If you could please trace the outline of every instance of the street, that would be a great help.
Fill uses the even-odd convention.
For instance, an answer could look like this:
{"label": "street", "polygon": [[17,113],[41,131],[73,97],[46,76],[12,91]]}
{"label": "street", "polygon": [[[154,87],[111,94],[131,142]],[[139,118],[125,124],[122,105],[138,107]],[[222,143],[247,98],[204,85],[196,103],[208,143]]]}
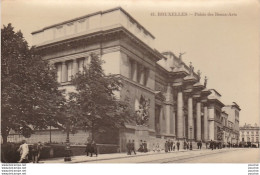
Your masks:
{"label": "street", "polygon": [[130,156],[122,158],[116,158],[104,160],[99,160],[88,162],[86,163],[259,163],[260,161],[260,149],[254,148],[235,148],[231,149],[209,150],[197,150],[181,152],[173,152],[169,153],[161,154],[156,153],[143,156]]}

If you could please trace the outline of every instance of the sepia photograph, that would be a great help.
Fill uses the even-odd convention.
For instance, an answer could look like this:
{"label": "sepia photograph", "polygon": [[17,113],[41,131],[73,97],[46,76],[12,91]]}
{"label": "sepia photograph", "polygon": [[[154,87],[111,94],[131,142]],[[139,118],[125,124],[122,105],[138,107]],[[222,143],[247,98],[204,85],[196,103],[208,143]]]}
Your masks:
{"label": "sepia photograph", "polygon": [[[259,101],[260,97],[259,93],[260,17],[260,3],[256,0],[202,1],[198,0],[192,1],[107,1],[69,0],[61,1],[49,0],[45,1],[35,0],[2,0],[1,5],[1,148],[2,173],[8,173],[12,167],[20,167],[20,174],[26,164],[39,164],[44,167],[48,164],[93,164],[106,163],[135,164],[139,163],[152,164],[209,164],[245,164],[247,174],[259,173],[260,151],[259,146],[260,120]],[[255,170],[250,172],[249,164]]]}

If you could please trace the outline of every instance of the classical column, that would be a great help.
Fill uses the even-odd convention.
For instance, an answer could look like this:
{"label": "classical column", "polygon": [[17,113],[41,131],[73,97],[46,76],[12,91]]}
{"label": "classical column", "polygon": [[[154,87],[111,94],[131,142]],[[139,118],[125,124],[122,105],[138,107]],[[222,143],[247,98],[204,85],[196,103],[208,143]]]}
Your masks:
{"label": "classical column", "polygon": [[171,101],[172,103],[171,98],[172,97],[171,90],[171,86],[169,85],[167,86],[166,99],[166,104],[165,108],[166,112],[165,118],[166,122],[166,134],[170,135],[168,134],[170,134],[170,130],[171,122],[170,124],[171,112]]}
{"label": "classical column", "polygon": [[66,62],[62,62],[62,82],[67,82],[67,79],[68,75]]}
{"label": "classical column", "polygon": [[73,62],[73,67],[72,72],[73,70],[72,75],[75,76],[78,72],[78,64],[77,59],[74,59]]}
{"label": "classical column", "polygon": [[193,125],[193,101],[191,96],[189,96],[188,101],[188,129],[187,127],[188,131],[188,139],[193,139],[193,134],[194,130]]}
{"label": "classical column", "polygon": [[204,107],[204,141],[207,141],[208,139],[208,110],[206,104]]}
{"label": "classical column", "polygon": [[199,102],[198,101],[196,107],[197,105],[197,114],[196,118],[197,116],[196,123],[196,129],[197,133],[196,131],[196,137],[197,141],[201,140],[201,103]]}
{"label": "classical column", "polygon": [[213,140],[215,139],[214,134],[215,129],[214,126],[214,113],[215,109],[213,107],[209,107],[208,110],[208,134],[209,140]]}
{"label": "classical column", "polygon": [[179,138],[183,138],[183,113],[184,113],[183,110],[183,94],[181,90],[179,90],[177,94],[177,137]]}

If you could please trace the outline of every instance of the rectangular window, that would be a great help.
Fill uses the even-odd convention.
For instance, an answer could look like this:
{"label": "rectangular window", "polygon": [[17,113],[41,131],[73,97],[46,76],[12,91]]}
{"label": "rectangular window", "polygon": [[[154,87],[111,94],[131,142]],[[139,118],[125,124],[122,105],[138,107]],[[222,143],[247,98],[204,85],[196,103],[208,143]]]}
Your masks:
{"label": "rectangular window", "polygon": [[80,58],[78,62],[78,66],[79,74],[80,72],[83,73],[85,63],[85,59],[83,57],[81,60]]}
{"label": "rectangular window", "polygon": [[62,64],[61,63],[57,63],[56,65],[57,75],[57,80],[60,84],[62,80],[62,78],[61,80],[62,76]]}
{"label": "rectangular window", "polygon": [[147,82],[149,77],[149,71],[150,73],[149,68],[145,68],[144,71],[144,84],[143,82],[144,86],[147,86]]}
{"label": "rectangular window", "polygon": [[131,59],[129,59],[130,65],[130,75],[129,77],[132,81],[134,78],[135,64],[135,62]]}
{"label": "rectangular window", "polygon": [[66,75],[68,75],[67,80],[70,81],[71,81],[71,80],[73,73],[72,71],[73,67],[73,62],[71,61],[67,63],[67,70],[68,74]]}
{"label": "rectangular window", "polygon": [[142,72],[141,68],[142,68],[140,64],[137,64],[137,82],[140,83],[141,75],[141,70]]}

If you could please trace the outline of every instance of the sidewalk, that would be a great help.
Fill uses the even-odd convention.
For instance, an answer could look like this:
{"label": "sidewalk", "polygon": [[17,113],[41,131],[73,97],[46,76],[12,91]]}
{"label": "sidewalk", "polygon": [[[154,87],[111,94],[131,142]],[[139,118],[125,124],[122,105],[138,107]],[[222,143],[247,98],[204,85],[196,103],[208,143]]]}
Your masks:
{"label": "sidewalk", "polygon": [[[85,155],[77,156],[73,156],[71,157],[71,161],[67,162],[64,162],[64,157],[58,158],[54,158],[50,159],[40,160],[40,163],[75,163],[92,162],[104,160],[108,160],[124,158],[129,158],[145,156],[153,155],[166,154],[173,154],[178,155],[175,153],[181,153],[198,151],[205,152],[211,152],[211,150],[209,149],[205,150],[207,149],[198,150],[200,149],[187,150],[183,150],[183,149],[179,151],[175,151],[177,150],[167,153],[166,153],[163,151],[159,152],[155,152],[151,151],[152,152],[143,153],[137,152],[137,154],[135,155],[128,155],[125,153],[119,153],[105,154],[101,154],[97,157],[94,155],[91,157]],[[221,150],[228,150],[226,149],[218,149]],[[180,155],[184,155],[182,154],[177,154]],[[218,150],[213,150],[216,151]]]}

